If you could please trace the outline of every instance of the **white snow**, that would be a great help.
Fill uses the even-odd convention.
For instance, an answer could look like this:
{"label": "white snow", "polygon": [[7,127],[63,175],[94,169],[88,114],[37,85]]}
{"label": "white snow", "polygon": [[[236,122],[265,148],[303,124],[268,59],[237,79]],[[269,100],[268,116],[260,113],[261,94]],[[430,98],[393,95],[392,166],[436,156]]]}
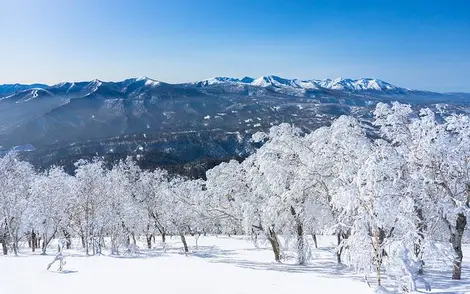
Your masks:
{"label": "white snow", "polygon": [[145,81],[145,86],[149,86],[153,87],[158,86],[162,83],[160,81],[154,80],[147,77],[141,77],[137,79],[138,81],[143,80]]}
{"label": "white snow", "polygon": [[[158,244],[154,244],[154,249],[139,249],[137,254],[133,255],[112,256],[108,255],[87,257],[79,249],[65,250],[66,264],[62,273],[56,272],[56,265],[53,265],[50,271],[46,270],[47,264],[53,260],[54,254],[43,256],[38,253],[29,253],[25,247],[20,257],[8,256],[0,256],[0,293],[11,294],[47,294],[57,292],[71,294],[114,293],[231,293],[269,293],[273,294],[290,293],[374,293],[374,285],[368,286],[361,275],[355,274],[349,269],[336,264],[332,243],[335,238],[319,236],[320,249],[312,249],[313,258],[308,266],[298,266],[285,261],[281,264],[274,263],[268,244],[261,243],[261,248],[255,248],[252,242],[240,237],[213,236],[207,237],[201,236],[198,241],[198,248],[195,247],[195,238],[188,237],[190,252],[187,257],[183,254],[180,239],[176,237],[168,238],[166,251]],[[434,293],[467,293],[470,288],[469,268],[465,267],[463,281],[450,281],[450,271],[429,270],[429,276],[439,275],[439,280],[430,281]],[[470,255],[470,246],[466,246],[465,256]],[[77,239],[73,247],[80,247]]]}
{"label": "white snow", "polygon": [[353,79],[347,79],[341,78],[317,80],[313,79],[309,80],[287,79],[272,75],[262,76],[256,79],[248,78],[241,79],[226,77],[216,77],[207,79],[193,83],[194,84],[198,83],[203,86],[208,86],[216,84],[245,85],[249,85],[264,88],[270,87],[279,92],[283,93],[296,95],[305,93],[305,90],[318,90],[322,88],[346,91],[368,91],[372,90],[379,91],[388,91],[405,90],[378,79],[367,78]]}

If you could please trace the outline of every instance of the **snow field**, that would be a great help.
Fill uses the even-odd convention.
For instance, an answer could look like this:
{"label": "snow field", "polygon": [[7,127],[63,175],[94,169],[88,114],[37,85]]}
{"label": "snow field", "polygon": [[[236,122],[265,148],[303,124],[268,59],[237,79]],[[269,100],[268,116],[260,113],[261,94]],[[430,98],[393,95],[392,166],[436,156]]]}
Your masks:
{"label": "snow field", "polygon": [[[50,272],[46,270],[47,265],[54,257],[55,244],[51,245],[47,256],[29,252],[29,248],[23,248],[19,257],[10,256],[0,257],[0,294],[24,294],[28,293],[43,294],[62,292],[70,294],[99,293],[225,293],[273,293],[271,294],[312,292],[319,293],[374,293],[374,278],[369,278],[372,287],[369,287],[362,276],[343,266],[337,265],[332,245],[334,241],[333,237],[319,236],[319,249],[312,249],[312,258],[307,266],[294,265],[295,260],[288,260],[280,264],[275,263],[269,245],[259,241],[259,249],[250,240],[239,236],[232,237],[222,236],[200,236],[196,250],[194,237],[187,237],[191,252],[185,257],[179,237],[167,238],[167,250],[163,250],[158,241],[154,249],[144,249],[143,243],[135,255],[110,256],[107,251],[104,255],[86,257],[81,249],[65,250],[66,260],[65,271],[61,273],[55,271],[57,266],[53,265]],[[464,275],[462,281],[451,281],[450,267],[445,266],[443,272],[436,268],[429,269],[427,276],[433,288],[432,293],[470,293],[470,267],[464,262]],[[470,246],[466,245],[465,255],[470,256]]]}

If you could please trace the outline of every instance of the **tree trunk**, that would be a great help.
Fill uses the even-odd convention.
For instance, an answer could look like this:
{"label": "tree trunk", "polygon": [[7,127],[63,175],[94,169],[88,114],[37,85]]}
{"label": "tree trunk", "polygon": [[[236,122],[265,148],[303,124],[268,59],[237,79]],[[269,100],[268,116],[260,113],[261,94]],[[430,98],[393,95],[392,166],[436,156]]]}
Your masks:
{"label": "tree trunk", "polygon": [[5,233],[1,235],[0,236],[0,242],[2,245],[3,256],[4,255],[8,255],[7,238],[7,234]]}
{"label": "tree trunk", "polygon": [[293,207],[291,206],[290,208],[292,216],[294,217],[295,222],[296,226],[297,242],[297,246],[298,264],[303,266],[306,262],[306,254],[303,229],[303,225],[298,215]]}
{"label": "tree trunk", "polygon": [[259,248],[258,241],[258,232],[256,232],[252,227],[252,237],[255,248]]}
{"label": "tree trunk", "polygon": [[105,246],[104,238],[103,234],[103,230],[102,230],[99,235],[97,241],[97,254],[101,255],[102,254],[102,250],[103,246]]}
{"label": "tree trunk", "polygon": [[304,265],[306,262],[306,254],[304,238],[303,230],[303,226],[301,222],[297,219],[296,229],[297,235],[297,242],[298,260],[298,264],[300,265]]}
{"label": "tree trunk", "polygon": [[197,233],[197,235],[195,237],[195,244],[197,250],[198,248],[198,240],[201,235],[201,233]]}
{"label": "tree trunk", "polygon": [[43,242],[41,255],[46,255],[47,248],[52,239],[53,239],[54,235],[53,235],[48,238],[46,237],[48,236],[44,236],[44,238]]}
{"label": "tree trunk", "polygon": [[89,241],[90,235],[90,229],[88,215],[89,211],[88,210],[88,201],[87,201],[85,209],[85,233],[84,231],[85,247],[86,254],[88,257],[89,253],[89,245],[90,239]]}
{"label": "tree trunk", "polygon": [[312,236],[314,243],[315,248],[318,249],[317,237],[315,233],[314,235],[312,232]]}
{"label": "tree trunk", "polygon": [[71,248],[71,244],[72,242],[70,233],[66,230],[63,230],[63,233],[66,240],[66,249],[70,249]]}
{"label": "tree trunk", "polygon": [[151,234],[146,236],[147,246],[148,249],[152,249],[152,241],[153,235]]}
{"label": "tree trunk", "polygon": [[184,234],[180,234],[181,240],[183,244],[184,248],[184,251],[186,255],[189,251],[188,247]]}
{"label": "tree trunk", "polygon": [[80,239],[82,242],[82,248],[85,249],[86,245],[85,239],[85,235],[81,234],[80,235]]}
{"label": "tree trunk", "polygon": [[133,245],[136,246],[137,246],[136,238],[134,233],[132,231],[131,235],[133,240]]}
{"label": "tree trunk", "polygon": [[87,234],[86,233],[84,240],[85,238],[85,244],[84,242],[86,254],[88,257],[89,253],[89,242]]}
{"label": "tree trunk", "polygon": [[[342,245],[337,252],[336,254],[337,256],[337,263],[340,264],[341,264],[341,255],[343,250]],[[341,233],[337,233],[337,245],[340,246],[341,244]]]}
{"label": "tree trunk", "polygon": [[37,243],[37,236],[33,229],[31,233],[31,242],[30,242],[31,244],[32,252],[35,252],[36,247]]}
{"label": "tree trunk", "polygon": [[18,256],[18,244],[15,240],[12,245],[14,254],[16,256]]}
{"label": "tree trunk", "polygon": [[280,263],[281,261],[280,246],[278,238],[276,234],[272,228],[269,228],[268,230],[267,237],[272,247],[273,253],[274,253],[275,261]]}
{"label": "tree trunk", "polygon": [[423,214],[423,210],[424,209],[415,207],[415,209],[418,219],[419,220],[417,225],[418,237],[414,245],[414,253],[419,263],[419,267],[418,274],[423,274],[424,261],[423,260],[424,251],[423,250],[424,232],[426,228],[426,226]]}
{"label": "tree trunk", "polygon": [[459,213],[456,222],[455,230],[451,230],[451,242],[454,250],[453,271],[452,279],[457,280],[461,280],[461,269],[463,257],[462,246],[462,240],[465,229],[467,222],[466,216],[462,213]]}
{"label": "tree trunk", "polygon": [[16,231],[13,237],[13,240],[12,245],[15,256],[18,256],[19,250],[19,244],[18,231]]}
{"label": "tree trunk", "polygon": [[162,243],[165,243],[166,241],[166,233],[164,232],[161,233]]}
{"label": "tree trunk", "polygon": [[125,241],[125,247],[129,248],[130,246],[130,237],[128,236],[126,236]]}
{"label": "tree trunk", "polygon": [[3,239],[1,243],[2,243],[3,256],[4,255],[8,255],[8,248],[6,244],[6,241],[4,240]]}
{"label": "tree trunk", "polygon": [[385,231],[381,228],[377,228],[377,229],[373,231],[373,235],[374,259],[377,278],[377,286],[381,286],[382,275],[381,268],[383,261],[383,257],[387,255],[386,251],[382,248],[385,238]]}

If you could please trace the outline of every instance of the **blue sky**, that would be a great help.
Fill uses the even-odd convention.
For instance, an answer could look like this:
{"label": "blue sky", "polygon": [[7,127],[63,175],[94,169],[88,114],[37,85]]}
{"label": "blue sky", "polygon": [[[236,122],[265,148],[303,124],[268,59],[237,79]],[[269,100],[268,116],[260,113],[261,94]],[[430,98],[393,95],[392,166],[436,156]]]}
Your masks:
{"label": "blue sky", "polygon": [[237,1],[179,0],[112,1],[70,0],[0,0],[0,83],[29,82],[55,83],[68,80],[117,80],[137,76],[146,76],[169,82],[184,82],[215,76],[257,76],[273,74],[289,78],[377,77],[403,87],[442,91],[470,91],[470,4],[465,1],[366,1],[281,1],[241,0]]}

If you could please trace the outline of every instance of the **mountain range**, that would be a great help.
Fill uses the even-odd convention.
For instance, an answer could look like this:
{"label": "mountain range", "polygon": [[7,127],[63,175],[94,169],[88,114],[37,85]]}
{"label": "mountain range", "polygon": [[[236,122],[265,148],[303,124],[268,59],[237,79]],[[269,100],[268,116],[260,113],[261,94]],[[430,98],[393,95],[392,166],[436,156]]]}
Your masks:
{"label": "mountain range", "polygon": [[[282,78],[272,75],[257,78],[247,77],[242,78],[220,77],[216,77],[194,82],[178,84],[173,84],[176,86],[191,86],[204,87],[216,85],[250,86],[275,89],[283,89],[287,91],[292,91],[288,94],[304,94],[308,91],[325,89],[349,92],[384,92],[396,94],[402,94],[422,91],[412,90],[395,86],[387,82],[377,79],[368,78],[352,79],[345,79],[341,78],[320,80],[316,79],[306,80]],[[30,85],[16,84],[8,84],[0,85],[0,96],[5,96],[19,92],[34,89],[45,89],[50,88],[61,89],[65,89],[67,93],[71,91],[76,92],[81,90],[89,84],[92,85],[87,89],[92,89],[98,83],[105,83],[98,80],[94,80],[90,82],[66,82],[51,86],[44,84],[34,84]],[[168,84],[145,77],[127,79],[120,82],[105,82],[118,87],[122,91],[122,87],[134,82],[142,82],[147,86],[156,86],[162,84]]]}
{"label": "mountain range", "polygon": [[203,158],[227,158],[249,154],[254,148],[249,139],[253,133],[283,122],[289,122],[308,130],[327,124],[333,119],[343,114],[354,115],[366,123],[371,115],[371,111],[377,102],[399,101],[416,105],[427,105],[431,107],[437,103],[445,104],[451,111],[467,112],[470,94],[464,93],[440,93],[402,88],[378,79],[371,78],[310,80],[288,79],[271,75],[257,78],[245,78],[217,77],[189,83],[172,84],[154,80],[146,77],[132,78],[117,82],[106,82],[98,80],[82,82],[66,82],[50,86],[42,84],[26,85],[0,85],[0,152],[9,150],[30,151],[27,155],[45,166],[85,155],[137,155],[144,157],[152,155],[157,165],[194,161]]}

